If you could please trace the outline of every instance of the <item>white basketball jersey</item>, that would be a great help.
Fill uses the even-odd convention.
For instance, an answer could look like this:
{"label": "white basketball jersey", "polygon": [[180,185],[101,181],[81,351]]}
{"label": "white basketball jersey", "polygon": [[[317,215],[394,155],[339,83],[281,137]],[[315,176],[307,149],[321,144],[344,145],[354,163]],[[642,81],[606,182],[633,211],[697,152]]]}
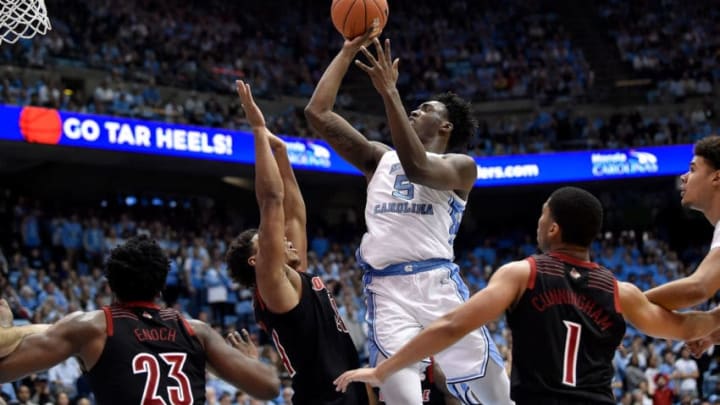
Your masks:
{"label": "white basketball jersey", "polygon": [[368,185],[365,215],[367,230],[362,239],[360,253],[363,259],[375,269],[381,269],[393,264],[422,261],[432,259],[443,259],[454,260],[453,243],[461,221],[465,203],[455,192],[439,190],[410,182],[405,175],[398,156],[394,150],[383,155]]}

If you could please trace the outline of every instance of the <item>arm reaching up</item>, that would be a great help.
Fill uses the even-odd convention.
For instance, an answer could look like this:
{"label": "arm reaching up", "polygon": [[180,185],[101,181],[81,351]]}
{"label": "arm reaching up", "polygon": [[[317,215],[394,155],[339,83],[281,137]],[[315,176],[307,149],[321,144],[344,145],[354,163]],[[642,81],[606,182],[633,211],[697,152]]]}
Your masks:
{"label": "arm reaching up", "polygon": [[289,159],[285,142],[271,133],[268,137],[271,148],[273,152],[283,181],[284,189],[284,199],[283,203],[285,216],[285,234],[288,239],[296,250],[300,260],[297,270],[305,272],[307,268],[307,255],[306,206]]}
{"label": "arm reaching up", "polygon": [[343,47],[328,67],[321,78],[305,110],[305,114],[310,125],[317,133],[321,137],[329,143],[336,152],[358,169],[369,179],[372,175],[382,155],[389,150],[387,146],[377,142],[370,142],[347,121],[341,116],[333,111],[335,102],[342,80],[360,47],[370,39],[375,32],[375,28],[371,28],[366,34],[351,41],[345,41]]}
{"label": "arm reaching up", "polygon": [[421,115],[429,114],[443,121],[438,131],[452,132],[453,124],[449,119],[448,105],[437,102],[425,102],[408,117],[396,85],[399,74],[399,59],[392,60],[390,45],[390,41],[386,39],[384,49],[377,37],[373,41],[378,56],[373,55],[363,46],[361,50],[371,64],[369,66],[358,60],[354,63],[370,76],[374,86],[383,99],[393,142],[406,175],[411,182],[421,184],[438,190],[471,190],[477,178],[477,165],[471,157],[461,154],[448,154],[441,156],[428,156],[424,146],[412,125],[410,120],[418,120]]}
{"label": "arm reaching up", "polygon": [[257,253],[254,258],[257,288],[269,310],[276,313],[284,313],[295,307],[299,301],[299,294],[286,274],[286,244],[285,240],[284,193],[283,181],[277,164],[270,149],[269,138],[272,135],[266,126],[264,117],[252,96],[250,86],[242,81],[237,81],[237,90],[241,100],[241,105],[252,128],[254,136],[256,167],[255,165],[255,183],[256,195],[260,211],[260,223],[257,236]]}

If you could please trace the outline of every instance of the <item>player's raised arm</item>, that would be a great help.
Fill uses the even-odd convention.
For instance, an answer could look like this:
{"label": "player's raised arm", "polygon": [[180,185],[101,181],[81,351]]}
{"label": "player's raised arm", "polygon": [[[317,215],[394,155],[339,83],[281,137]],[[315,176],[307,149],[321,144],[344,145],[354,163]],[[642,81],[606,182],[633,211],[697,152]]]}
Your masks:
{"label": "player's raised arm", "polygon": [[306,225],[307,219],[306,206],[289,159],[285,142],[281,139],[273,134],[269,134],[268,137],[271,148],[273,152],[283,181],[284,193],[285,235],[297,251],[300,261],[299,271],[306,271],[307,267],[307,236]]}
{"label": "player's raised arm", "polygon": [[371,177],[381,157],[390,148],[380,143],[370,141],[341,116],[333,111],[336,98],[343,78],[362,44],[368,41],[373,34],[373,30],[371,28],[366,34],[351,41],[345,41],[342,49],[324,72],[305,110],[305,115],[310,125],[318,135],[328,142],[336,152],[362,172],[367,178]]}
{"label": "player's raised arm", "polygon": [[279,394],[280,384],[276,369],[246,355],[229,345],[218,333],[203,322],[191,320],[191,324],[196,333],[203,343],[209,364],[219,377],[240,389],[259,399],[268,400],[276,398]]}
{"label": "player's raised arm", "polygon": [[255,189],[260,212],[260,222],[257,237],[258,250],[254,258],[256,271],[256,283],[264,302],[271,311],[282,314],[296,306],[300,298],[285,273],[286,249],[285,235],[284,196],[283,181],[276,161],[271,151],[268,137],[272,135],[266,126],[264,116],[254,101],[249,84],[237,80],[237,90],[241,100],[241,105],[245,112],[254,134],[255,154]]}
{"label": "player's raised arm", "polygon": [[374,55],[364,47],[360,49],[368,60],[369,66],[358,60],[355,64],[368,73],[376,89],[383,99],[393,142],[406,175],[411,182],[425,185],[440,190],[470,190],[477,179],[477,169],[475,161],[467,155],[451,154],[440,157],[426,155],[426,149],[410,123],[422,114],[433,114],[436,122],[432,124],[427,122],[422,125],[440,125],[438,131],[445,132],[448,137],[453,132],[453,124],[445,103],[427,102],[422,104],[419,109],[408,116],[396,85],[399,73],[399,59],[392,59],[389,39],[382,46],[376,37],[373,41],[376,55]]}
{"label": "player's raised arm", "polygon": [[389,376],[406,367],[443,350],[450,346],[472,331],[492,320],[496,319],[518,300],[527,285],[531,269],[528,261],[517,261],[505,265],[495,273],[486,287],[472,296],[469,300],[434,322],[406,344],[396,353],[383,362],[376,368],[369,368],[347,371],[335,380],[338,390],[345,390],[351,382],[364,382],[374,385],[379,385]]}
{"label": "player's raised arm", "polygon": [[702,303],[712,297],[720,288],[720,248],[713,248],[706,256],[695,271],[690,275],[684,278],[673,281],[646,291],[645,294],[649,300],[670,310],[686,308]]}
{"label": "player's raised arm", "polygon": [[689,340],[701,338],[711,333],[720,326],[720,308],[705,312],[694,311],[681,313],[670,311],[652,302],[633,284],[621,281],[618,285],[619,297],[624,317],[643,333],[655,337],[682,340]]}

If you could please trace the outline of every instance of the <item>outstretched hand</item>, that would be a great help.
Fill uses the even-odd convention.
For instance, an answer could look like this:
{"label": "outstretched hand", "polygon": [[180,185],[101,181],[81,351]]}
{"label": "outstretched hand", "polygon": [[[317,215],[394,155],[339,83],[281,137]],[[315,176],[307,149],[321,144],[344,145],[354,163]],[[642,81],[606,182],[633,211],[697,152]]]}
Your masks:
{"label": "outstretched hand", "polygon": [[241,101],[241,106],[245,112],[246,117],[251,127],[255,128],[260,127],[265,127],[266,125],[265,119],[262,112],[256,104],[252,95],[250,85],[241,80],[236,80],[236,88]]}
{"label": "outstretched hand", "polygon": [[386,38],[384,49],[378,38],[374,38],[373,43],[375,46],[377,56],[374,55],[364,46],[360,48],[361,52],[366,56],[370,64],[369,66],[359,60],[355,60],[355,64],[369,75],[375,88],[382,94],[383,94],[395,88],[398,78],[399,72],[398,68],[399,62],[399,58],[393,60],[391,55],[390,40]]}
{"label": "outstretched hand", "polygon": [[703,338],[686,342],[686,346],[690,351],[693,357],[700,358],[706,350],[713,346],[713,340],[709,337],[705,337]]}
{"label": "outstretched hand", "polygon": [[242,329],[241,333],[234,331],[228,334],[226,338],[227,343],[244,354],[253,359],[259,359],[259,354],[258,349],[252,341],[246,329]]}
{"label": "outstretched hand", "polygon": [[343,49],[353,52],[353,54],[357,53],[363,46],[367,46],[373,39],[380,35],[381,31],[379,24],[379,19],[375,18],[372,22],[371,26],[367,30],[364,34],[355,38],[351,39],[346,39],[343,45]]}
{"label": "outstretched hand", "polygon": [[686,342],[686,346],[694,357],[697,358],[701,357],[709,348],[716,344],[720,343],[720,328],[711,333],[711,334],[700,339],[696,339],[691,341]]}
{"label": "outstretched hand", "polygon": [[334,385],[336,385],[336,391],[342,392],[346,392],[348,385],[354,382],[360,382],[367,383],[373,386],[378,386],[382,383],[376,373],[376,368],[361,368],[347,371],[340,376],[334,381]]}

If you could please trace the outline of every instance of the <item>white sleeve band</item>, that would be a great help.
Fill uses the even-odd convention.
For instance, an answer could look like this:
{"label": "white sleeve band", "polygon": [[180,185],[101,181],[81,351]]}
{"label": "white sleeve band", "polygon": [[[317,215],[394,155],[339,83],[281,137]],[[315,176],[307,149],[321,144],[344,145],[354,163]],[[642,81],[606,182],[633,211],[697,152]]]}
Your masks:
{"label": "white sleeve band", "polygon": [[713,238],[711,243],[710,250],[720,247],[720,223],[719,221],[717,225],[716,223],[715,229],[713,234]]}

